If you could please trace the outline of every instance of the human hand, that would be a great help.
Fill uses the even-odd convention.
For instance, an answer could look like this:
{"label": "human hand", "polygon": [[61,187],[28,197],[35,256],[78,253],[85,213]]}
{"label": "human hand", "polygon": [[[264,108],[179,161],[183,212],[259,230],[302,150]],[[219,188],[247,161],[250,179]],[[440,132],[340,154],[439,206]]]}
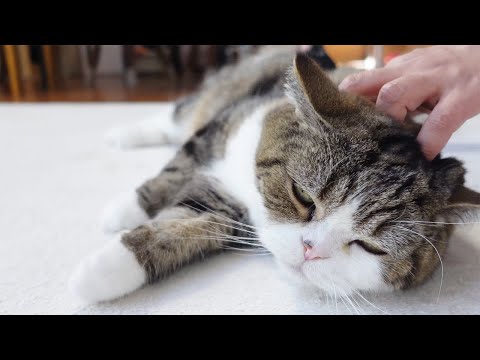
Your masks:
{"label": "human hand", "polygon": [[407,54],[395,58],[383,68],[353,74],[345,79],[340,85],[340,89],[375,99],[377,107],[399,121],[404,121],[408,111],[414,111],[422,105],[432,110],[422,127],[417,138],[427,159],[431,160],[438,155],[455,131],[468,119],[480,112],[480,46],[433,46],[428,48],[417,49]]}

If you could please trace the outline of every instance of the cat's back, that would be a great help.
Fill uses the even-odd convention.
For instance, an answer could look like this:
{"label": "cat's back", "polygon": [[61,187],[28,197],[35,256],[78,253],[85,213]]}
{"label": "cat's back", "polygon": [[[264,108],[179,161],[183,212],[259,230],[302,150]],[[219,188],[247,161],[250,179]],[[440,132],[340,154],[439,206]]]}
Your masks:
{"label": "cat's back", "polygon": [[274,50],[270,49],[261,51],[254,55],[244,59],[237,64],[229,65],[206,78],[197,93],[184,102],[180,102],[176,110],[177,121],[190,123],[188,131],[192,134],[219,115],[225,109],[243,105],[246,101],[263,96],[274,97],[283,97],[284,76],[287,69],[292,63],[295,53],[291,48],[282,48]]}
{"label": "cat's back", "polygon": [[[195,94],[179,102],[175,112],[176,121],[188,123],[187,130],[191,135],[216,117],[225,109],[237,106],[241,106],[252,98],[265,97],[269,98],[276,97],[284,97],[284,85],[286,80],[285,76],[288,68],[292,65],[296,50],[294,45],[272,45],[261,47],[257,53],[242,60],[235,64],[228,65],[207,77]],[[327,72],[332,81],[337,85],[348,75],[359,70],[346,67],[341,67]]]}

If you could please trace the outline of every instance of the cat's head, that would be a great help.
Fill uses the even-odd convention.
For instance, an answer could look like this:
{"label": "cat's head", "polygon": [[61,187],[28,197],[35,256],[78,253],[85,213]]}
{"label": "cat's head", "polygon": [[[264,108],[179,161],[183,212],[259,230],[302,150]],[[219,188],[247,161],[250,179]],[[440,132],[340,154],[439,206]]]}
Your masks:
{"label": "cat's head", "polygon": [[480,195],[463,187],[465,170],[457,159],[438,157],[431,162],[426,160],[416,140],[417,129],[407,127],[389,118],[364,99],[339,91],[315,62],[304,55],[297,55],[287,81],[287,94],[290,101],[267,114],[256,159],[258,187],[262,195],[268,221],[259,228],[260,241],[274,254],[280,264],[292,274],[330,293],[347,294],[360,290],[402,289],[416,285],[429,277],[439,264],[439,257],[444,254],[453,226],[448,224],[477,218]]}

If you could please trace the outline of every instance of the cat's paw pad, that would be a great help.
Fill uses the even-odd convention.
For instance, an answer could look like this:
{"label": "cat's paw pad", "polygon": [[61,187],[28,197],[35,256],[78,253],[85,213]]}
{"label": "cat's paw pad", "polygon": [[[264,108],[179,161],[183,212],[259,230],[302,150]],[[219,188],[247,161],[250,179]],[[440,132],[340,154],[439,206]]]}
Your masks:
{"label": "cat's paw pad", "polygon": [[104,209],[101,216],[102,229],[107,233],[112,233],[124,230],[130,230],[135,228],[138,226],[143,224],[150,219],[144,209],[138,204],[137,195],[134,191],[129,193],[122,194],[109,203]]}
{"label": "cat's paw pad", "polygon": [[115,299],[125,295],[141,287],[146,282],[146,272],[139,264],[134,254],[121,243],[119,236],[109,243],[102,249],[93,254],[80,263],[74,271],[69,281],[69,290],[75,295],[84,301],[89,303],[93,303]]}

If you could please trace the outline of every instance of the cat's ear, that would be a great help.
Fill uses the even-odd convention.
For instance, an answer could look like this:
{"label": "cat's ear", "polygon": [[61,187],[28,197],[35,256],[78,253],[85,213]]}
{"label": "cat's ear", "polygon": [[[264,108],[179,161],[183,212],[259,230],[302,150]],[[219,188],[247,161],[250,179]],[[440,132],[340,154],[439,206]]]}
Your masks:
{"label": "cat's ear", "polygon": [[296,111],[308,119],[327,120],[334,117],[345,115],[352,111],[358,110],[358,105],[353,97],[339,91],[337,87],[317,63],[305,54],[297,54],[294,59],[294,63],[287,76],[286,94],[296,107]]}
{"label": "cat's ear", "polygon": [[436,159],[432,162],[436,173],[434,181],[434,186],[436,186],[438,192],[445,191],[449,191],[448,200],[448,205],[438,214],[439,220],[456,223],[476,222],[480,220],[480,193],[468,188],[463,185],[465,172],[461,162],[453,158],[446,158],[444,159]]}
{"label": "cat's ear", "polygon": [[450,199],[453,195],[458,187],[464,184],[465,180],[464,176],[466,172],[461,161],[451,157],[447,158],[442,158],[438,157],[430,162],[433,172],[433,176],[430,185],[432,190],[442,198]]}
{"label": "cat's ear", "polygon": [[440,215],[445,221],[453,223],[475,223],[480,221],[480,193],[477,192],[462,185],[460,185],[455,190],[452,196],[449,200],[449,205],[442,211]]}
{"label": "cat's ear", "polygon": [[463,185],[459,185],[454,191],[449,201],[451,205],[467,204],[468,205],[480,205],[480,193],[468,188]]}

